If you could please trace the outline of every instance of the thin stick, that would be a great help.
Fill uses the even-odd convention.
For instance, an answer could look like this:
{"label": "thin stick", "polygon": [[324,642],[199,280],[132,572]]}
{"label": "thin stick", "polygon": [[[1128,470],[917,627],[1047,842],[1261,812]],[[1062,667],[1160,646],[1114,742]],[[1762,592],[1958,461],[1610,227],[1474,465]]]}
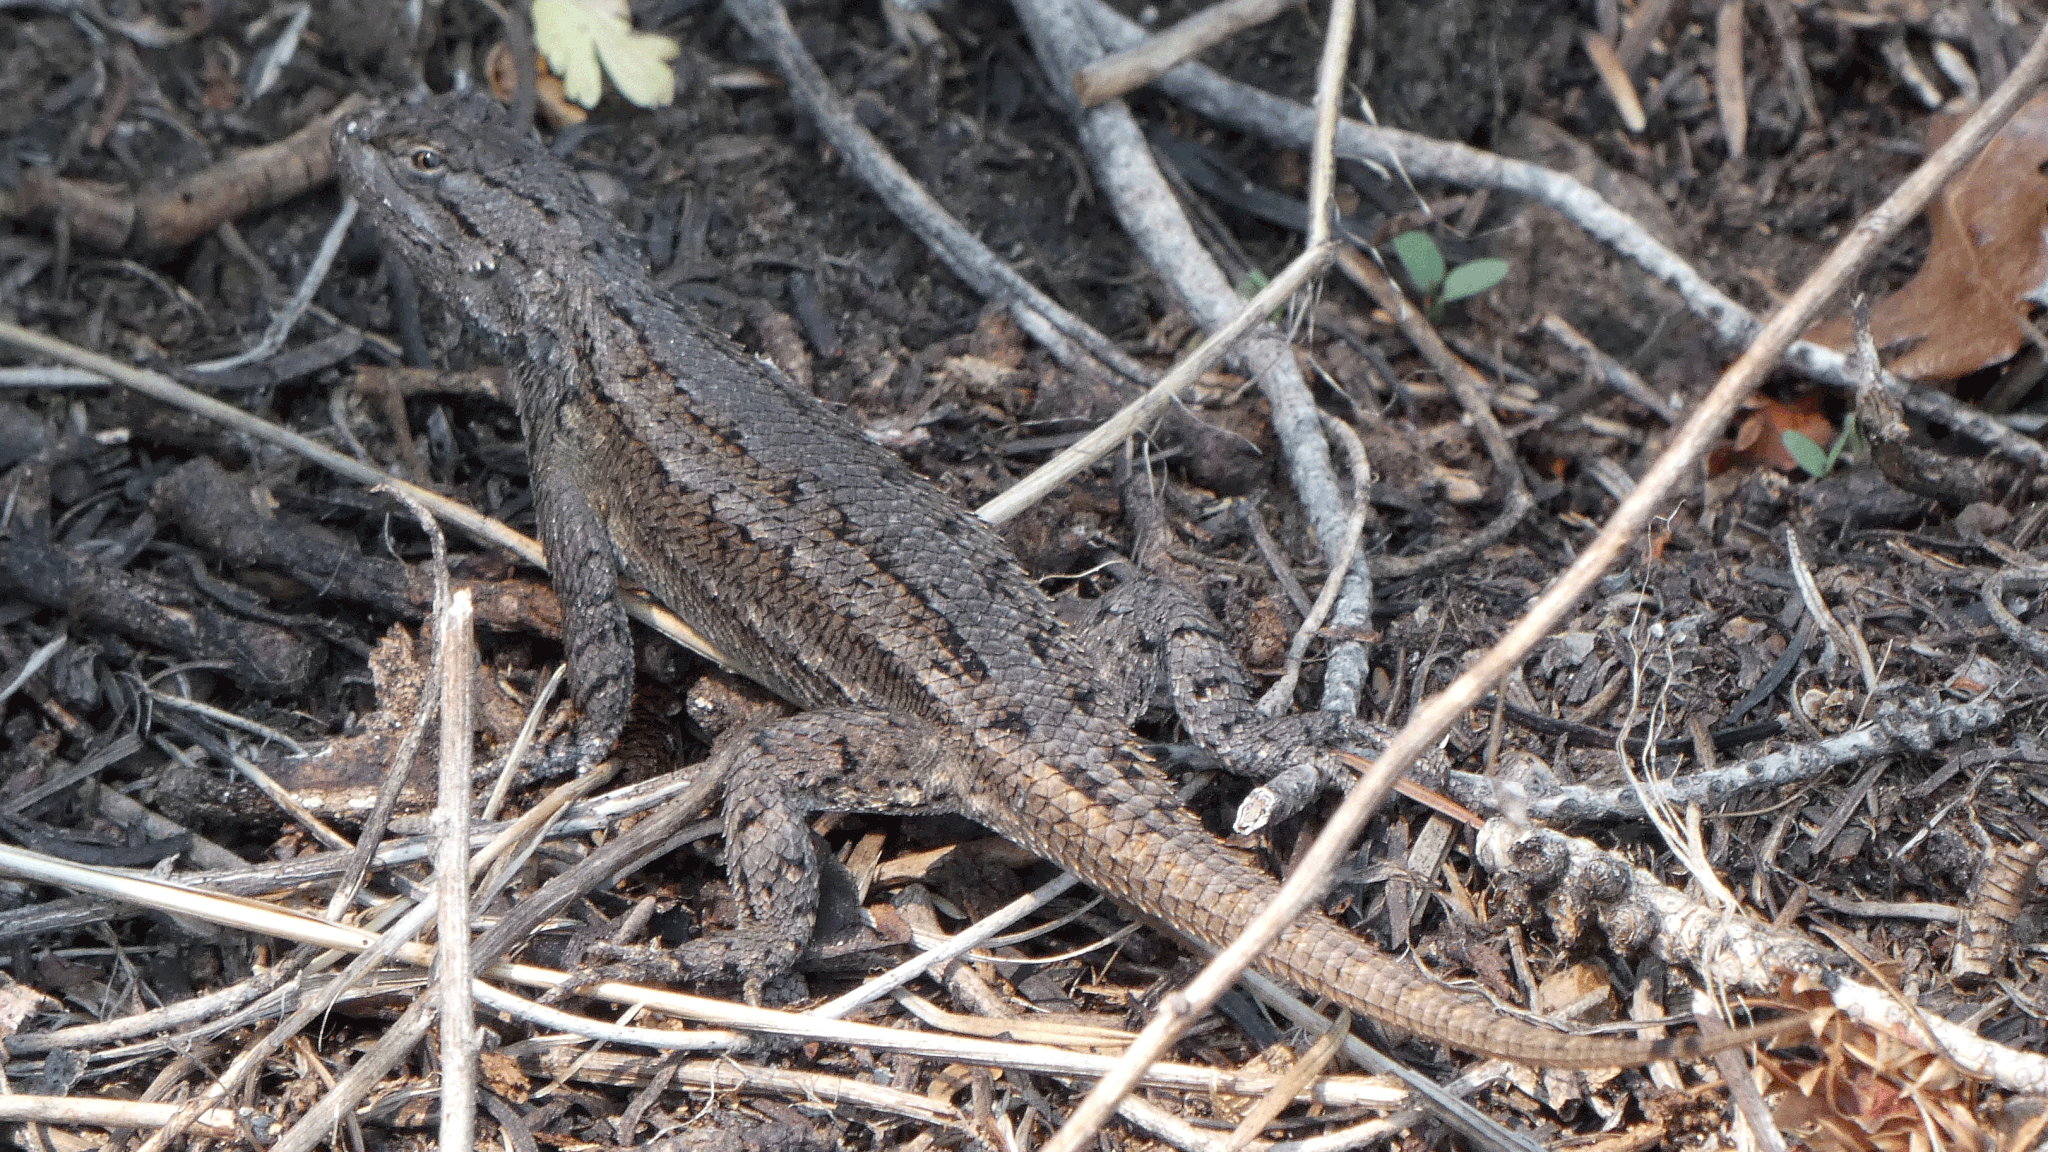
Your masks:
{"label": "thin stick", "polygon": [[218,990],[113,1019],[43,1031],[16,1033],[5,1038],[4,1053],[12,1057],[39,1055],[61,1047],[75,1051],[97,1051],[117,1043],[150,1033],[170,1031],[197,1024],[216,1022],[277,989],[279,970],[273,967],[261,969],[253,975]]}
{"label": "thin stick", "polygon": [[497,779],[479,815],[480,819],[488,822],[496,819],[507,798],[517,770],[530,750],[549,707],[566,678],[567,663],[557,665],[545,684],[533,698],[526,717],[512,747],[507,754]]}
{"label": "thin stick", "polygon": [[840,1019],[862,1005],[887,994],[922,976],[925,972],[942,966],[997,936],[1004,929],[1046,905],[1079,882],[1072,874],[1063,872],[1059,876],[980,920],[967,929],[948,938],[940,946],[922,951],[908,960],[828,1002],[810,1010],[809,1014],[826,1019]]}
{"label": "thin stick", "polygon": [[342,207],[330,225],[313,259],[291,297],[275,317],[262,338],[243,352],[221,359],[190,365],[188,371],[206,373],[222,372],[266,358],[281,349],[322,283],[356,215],[357,207],[353,200],[344,200]]}
{"label": "thin stick", "polygon": [[1336,562],[1290,643],[1283,672],[1256,704],[1259,715],[1271,717],[1283,714],[1290,706],[1308,648],[1320,630],[1335,602],[1342,574],[1348,570],[1357,553],[1370,509],[1369,495],[1371,479],[1370,465],[1364,448],[1356,432],[1342,421],[1324,412],[1322,419],[1327,429],[1345,446],[1353,483],[1353,503],[1343,547]]}
{"label": "thin stick", "polygon": [[[25,684],[66,646],[68,639],[67,635],[62,633],[39,648],[24,661],[4,685],[0,685],[0,703],[4,703],[11,695]],[[27,809],[25,803],[21,809]]]}
{"label": "thin stick", "polygon": [[1783,530],[1788,562],[1797,591],[1809,614],[1842,655],[1855,660],[1866,684],[1866,694],[1874,697],[1878,690],[1877,671],[1867,646],[1859,634],[1851,631],[1840,622],[1826,602],[1804,560],[1795,530],[1788,523]]}
{"label": "thin stick", "polygon": [[1333,0],[1319,64],[1315,104],[1317,146],[1312,149],[1310,176],[1306,203],[1308,210],[1306,237],[1308,248],[1317,248],[1330,239],[1335,187],[1335,148],[1323,146],[1325,141],[1333,144],[1341,111],[1348,54],[1356,22],[1356,0]]}
{"label": "thin stick", "polygon": [[1627,131],[1638,136],[1645,130],[1647,121],[1628,71],[1620,61],[1613,45],[1608,37],[1596,31],[1588,31],[1582,36],[1584,48]]}
{"label": "thin stick", "polygon": [[1575,353],[1613,389],[1629,399],[1647,408],[1667,424],[1678,424],[1683,414],[1668,400],[1657,395],[1639,375],[1608,355],[1567,321],[1554,313],[1547,313],[1540,322],[1541,328],[1569,350]]}
{"label": "thin stick", "polygon": [[473,1147],[477,1097],[479,1040],[472,1013],[470,962],[471,951],[468,844],[473,737],[472,708],[476,659],[473,601],[467,588],[454,593],[445,616],[438,663],[442,669],[437,804],[430,820],[440,841],[434,866],[438,900],[436,976],[440,1002],[441,1072],[439,1147],[452,1150]]}
{"label": "thin stick", "polygon": [[1065,450],[977,510],[978,515],[993,524],[1002,524],[1115,448],[1172,401],[1175,395],[1215,365],[1246,332],[1277,308],[1283,307],[1296,291],[1329,263],[1336,246],[1326,243],[1301,254],[1225,324],[1215,330],[1165,376],[1138,398]]}
{"label": "thin stick", "polygon": [[558,832],[563,815],[571,804],[610,779],[617,769],[616,761],[608,761],[557,787],[520,817],[500,830],[484,849],[471,858],[469,868],[475,887],[472,904],[476,908],[488,907],[514,870],[525,863],[543,840]]}
{"label": "thin stick", "polygon": [[[0,1096],[0,1121],[55,1125],[64,1127],[157,1128],[169,1123],[180,1108],[180,1104],[87,1097],[59,1097],[9,1094]],[[233,1110],[224,1108],[210,1108],[199,1113],[192,1123],[205,1136],[227,1140],[237,1139],[240,1130]]]}
{"label": "thin stick", "polygon": [[1082,107],[1093,107],[1143,86],[1188,59],[1242,31],[1271,19],[1296,4],[1294,0],[1222,0],[1127,50],[1104,57],[1076,71],[1073,86]]}
{"label": "thin stick", "polygon": [[1745,36],[1743,0],[1723,0],[1716,17],[1716,46],[1713,70],[1716,102],[1731,161],[1739,165],[1746,159],[1746,142],[1749,120],[1743,58]]}
{"label": "thin stick", "polygon": [[946,266],[988,299],[1011,301],[1036,313],[1110,368],[1134,381],[1148,382],[1152,375],[1094,328],[1052,300],[993,253],[949,212],[861,125],[847,102],[833,88],[804,47],[779,0],[725,0],[725,9],[771,57],[790,89],[790,94],[860,179],[867,184]]}
{"label": "thin stick", "polygon": [[[353,862],[328,900],[327,916],[339,920],[361,889],[399,797],[410,778],[419,750],[437,713],[438,700],[430,696],[417,701],[416,710],[385,772],[379,790],[359,833]],[[451,592],[446,541],[429,512],[401,490],[392,489],[390,493],[412,512],[429,539],[434,593],[430,617],[437,639],[426,681],[437,684],[448,672],[440,660],[446,648],[445,637]]]}

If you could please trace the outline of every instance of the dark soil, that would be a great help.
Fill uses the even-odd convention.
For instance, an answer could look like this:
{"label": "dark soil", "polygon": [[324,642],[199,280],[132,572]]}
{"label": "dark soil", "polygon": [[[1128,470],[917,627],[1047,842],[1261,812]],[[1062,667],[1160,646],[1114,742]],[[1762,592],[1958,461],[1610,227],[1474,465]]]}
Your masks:
{"label": "dark soil", "polygon": [[[1821,899],[1980,907],[1986,864],[2042,843],[2041,675],[1980,602],[1985,571],[2038,562],[2032,477],[1969,509],[1898,490],[1866,459],[1819,481],[1738,455],[1722,462],[1503,690],[1519,710],[1579,725],[1583,739],[1480,713],[1451,735],[1454,766],[1481,773],[1520,753],[1566,782],[1618,781],[1617,734],[1728,728],[1736,701],[1767,685],[1722,762],[1821,739],[1878,705],[1993,691],[2010,705],[2005,726],[1948,748],[1841,766],[1798,787],[1733,796],[1701,818],[1712,866],[1759,913],[1853,948],[1927,1007],[2020,1050],[2043,1047],[2043,928],[2028,877],[1988,976],[1951,977],[1957,929],[1936,921],[1833,910]],[[426,675],[427,538],[402,508],[282,451],[119,389],[9,386],[0,397],[0,690],[53,639],[67,642],[0,706],[0,833],[34,851],[111,868],[295,860],[325,849],[233,766],[243,756],[285,776],[349,833],[407,730]],[[85,225],[12,210],[37,169],[145,195],[242,149],[281,140],[355,92],[389,97],[413,75],[443,90],[500,36],[481,6],[451,3],[412,56],[395,1],[322,5],[273,90],[245,102],[253,58],[279,34],[262,4],[217,0],[137,9],[170,46],[32,6],[0,10],[0,318],[184,379],[234,405],[533,531],[517,419],[496,396],[491,357],[433,302],[411,300],[367,234],[352,237],[288,346],[302,362],[210,381],[181,369],[247,348],[301,277],[339,203],[329,184],[165,250],[103,250]],[[776,84],[762,54],[714,4],[638,4],[637,24],[681,41],[676,104],[647,112],[613,98],[553,141],[645,243],[657,276],[742,344],[761,349],[967,504],[993,497],[1129,397],[1063,367],[951,274],[842,166]],[[1748,8],[1749,155],[1731,161],[1711,89],[1717,4],[1681,1],[1634,76],[1651,98],[1646,132],[1624,131],[1581,46],[1592,4],[1380,1],[1352,74],[1380,121],[1578,173],[1751,309],[1762,314],[1916,164],[1928,114],[1885,66],[1879,30],[1788,2],[1820,119],[1803,110],[1763,4]],[[1441,327],[1519,407],[1501,407],[1539,505],[1509,540],[1462,569],[1388,582],[1377,590],[1368,709],[1394,726],[1502,633],[1615,506],[1602,475],[1639,475],[1667,436],[1660,420],[1600,387],[1536,323],[1553,312],[1680,403],[1701,395],[1731,356],[1675,297],[1547,209],[1463,189],[1385,181],[1353,164],[1341,199],[1375,244],[1426,227],[1451,259],[1505,257],[1508,281],[1443,315]],[[793,13],[808,47],[869,129],[990,249],[1134,355],[1161,369],[1193,342],[1193,325],[1116,224],[1014,13],[1000,4],[939,7],[943,53],[896,42],[875,6],[812,4]],[[1504,487],[1447,390],[1363,294],[1333,276],[1296,346],[1320,368],[1318,402],[1360,428],[1377,471],[1369,548],[1410,556],[1454,542],[1492,518]],[[1300,616],[1245,526],[1253,507],[1312,596],[1324,575],[1257,396],[1219,371],[1149,440],[1178,540],[1251,667],[1275,675]],[[1434,818],[1404,800],[1376,822],[1355,874],[1331,899],[1360,931],[1525,1008],[1559,974],[1592,971],[1615,996],[1578,1023],[1599,1022],[1668,974],[1645,955],[1516,923],[1459,846],[1422,876],[1391,868]],[[0,967],[41,994],[20,1034],[116,1018],[218,989],[279,962],[291,945],[73,900],[65,889],[23,881],[0,885]],[[823,819],[884,932],[806,977],[825,996],[900,958],[902,884],[924,885],[950,931],[1044,879],[1044,870],[957,820]],[[486,600],[478,764],[495,765],[560,653],[543,578],[457,536],[455,572]],[[489,1015],[490,1045],[515,1054],[486,1077],[543,1140],[635,1145],[685,1127],[706,1096],[677,1082],[652,1099],[595,1077],[549,1099],[527,1027]],[[1561,1092],[1524,1074],[1491,1081],[1478,1103],[1543,1140],[1625,1127],[1652,1145],[1730,1124],[1718,1086],[1683,1104],[1634,1071]],[[1152,932],[1049,966],[980,966],[1016,1003],[1132,1027],[1189,969],[1172,939]],[[268,1020],[178,1048],[89,1047],[74,1068],[9,1040],[11,1081],[31,1093],[176,1099],[209,1082]],[[1107,585],[1098,561],[1131,543],[1106,465],[1006,528],[1020,555],[1078,617]],[[240,1100],[288,1126],[404,1005],[376,998],[346,1005],[288,1061],[278,1057]],[[589,899],[576,914],[593,932],[652,897],[662,932],[730,916],[712,840]],[[1205,59],[1236,78],[1305,101],[1320,49],[1320,5],[1243,33]],[[1279,194],[1302,196],[1307,158],[1204,122],[1152,92],[1136,93],[1137,118]],[[1301,248],[1299,235],[1229,202],[1190,201],[1231,277],[1274,271]],[[1790,526],[1823,596],[1883,666],[1875,702],[1852,659],[1817,638],[1771,683],[1803,615],[1784,543]],[[890,1114],[767,1091],[745,1099],[849,1147],[894,1147],[922,1130]],[[829,1047],[741,1057],[927,1092],[943,1064]],[[1243,1006],[1182,1045],[1177,1058],[1239,1068],[1290,1035]],[[429,1109],[405,1102],[433,1064],[424,1056],[372,1098],[362,1128],[379,1147],[431,1140]],[[1011,1071],[993,1108],[1040,1142],[1047,1098],[1065,1115],[1072,1086]],[[1950,386],[2025,413],[2039,351]],[[1617,818],[1571,828],[1678,878],[1649,823]],[[649,702],[695,691],[700,665],[649,635],[643,660]],[[1912,275],[1928,241],[1916,224],[1857,285],[1881,294]],[[1094,942],[1116,926],[1104,912],[1018,950],[1045,956]],[[318,911],[330,880],[262,888],[263,899]],[[642,738],[696,756],[671,711],[645,717]],[[1283,868],[1319,816],[1252,844]],[[584,849],[571,840],[513,877],[525,893]],[[1466,1057],[1384,1036],[1410,1062],[1450,1074]],[[795,1136],[735,1120],[719,1137],[752,1148]],[[1244,789],[1227,782],[1198,801],[1222,828]],[[317,775],[250,724],[328,753]],[[22,799],[98,757],[97,783]],[[1205,1098],[1160,1095],[1191,1118],[1234,1123]],[[1788,376],[1769,385],[1771,404],[1796,407],[1811,390]],[[961,852],[891,874],[888,861],[956,843]],[[200,701],[247,724],[152,702],[152,693]],[[2008,608],[2029,620],[2036,586],[2013,582]],[[1993,1094],[1952,1088],[1991,1128]],[[1545,403],[1591,419],[1518,422]],[[1925,59],[1928,23],[1893,28]],[[1669,1009],[1690,1012],[1682,974],[1670,973]],[[1451,1145],[1445,1129],[1422,1126],[1408,1146]],[[1314,707],[1321,670],[1312,662],[1297,702]],[[1656,770],[1696,770],[1692,753],[1669,753]],[[513,814],[553,781],[522,781]],[[1842,400],[1807,403],[1839,426]]]}

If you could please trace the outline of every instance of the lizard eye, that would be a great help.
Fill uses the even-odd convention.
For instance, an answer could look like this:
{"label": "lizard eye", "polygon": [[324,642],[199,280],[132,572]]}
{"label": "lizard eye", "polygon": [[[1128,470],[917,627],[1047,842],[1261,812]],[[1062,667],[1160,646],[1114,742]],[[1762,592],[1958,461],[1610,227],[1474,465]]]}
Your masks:
{"label": "lizard eye", "polygon": [[409,156],[409,162],[415,171],[425,174],[434,174],[439,172],[445,167],[445,161],[439,152],[429,147],[417,147],[412,150]]}

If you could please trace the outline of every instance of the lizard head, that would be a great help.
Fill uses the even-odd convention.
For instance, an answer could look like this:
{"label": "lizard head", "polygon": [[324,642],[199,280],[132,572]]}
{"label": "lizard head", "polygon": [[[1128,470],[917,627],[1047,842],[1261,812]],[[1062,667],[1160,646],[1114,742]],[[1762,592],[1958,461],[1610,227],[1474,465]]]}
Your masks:
{"label": "lizard head", "polygon": [[533,306],[550,291],[555,270],[579,267],[574,258],[588,236],[604,227],[588,217],[601,212],[575,173],[525,133],[518,132],[496,101],[477,92],[385,106],[339,122],[334,130],[333,147],[343,188],[434,294],[452,303],[500,343],[515,343]]}

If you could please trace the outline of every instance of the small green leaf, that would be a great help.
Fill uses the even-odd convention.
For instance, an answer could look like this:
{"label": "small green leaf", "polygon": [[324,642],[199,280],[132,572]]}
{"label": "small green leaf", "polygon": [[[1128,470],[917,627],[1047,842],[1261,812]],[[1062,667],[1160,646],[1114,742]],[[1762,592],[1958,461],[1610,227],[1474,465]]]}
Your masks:
{"label": "small green leaf", "polygon": [[1441,252],[1435,241],[1427,233],[1412,230],[1395,236],[1391,241],[1397,256],[1411,280],[1424,297],[1432,296],[1444,281],[1446,268]]}
{"label": "small green leaf", "polygon": [[1832,469],[1833,462],[1828,451],[1802,433],[1787,430],[1781,433],[1781,442],[1801,468],[1817,479],[1826,477]]}
{"label": "small green leaf", "polygon": [[1507,275],[1509,267],[1506,261],[1498,258],[1483,258],[1466,263],[1451,271],[1443,282],[1440,300],[1450,302],[1478,295],[1499,284]]}
{"label": "small green leaf", "polygon": [[1236,288],[1238,294],[1247,300],[1270,285],[1270,278],[1261,270],[1255,268],[1250,270]]}

